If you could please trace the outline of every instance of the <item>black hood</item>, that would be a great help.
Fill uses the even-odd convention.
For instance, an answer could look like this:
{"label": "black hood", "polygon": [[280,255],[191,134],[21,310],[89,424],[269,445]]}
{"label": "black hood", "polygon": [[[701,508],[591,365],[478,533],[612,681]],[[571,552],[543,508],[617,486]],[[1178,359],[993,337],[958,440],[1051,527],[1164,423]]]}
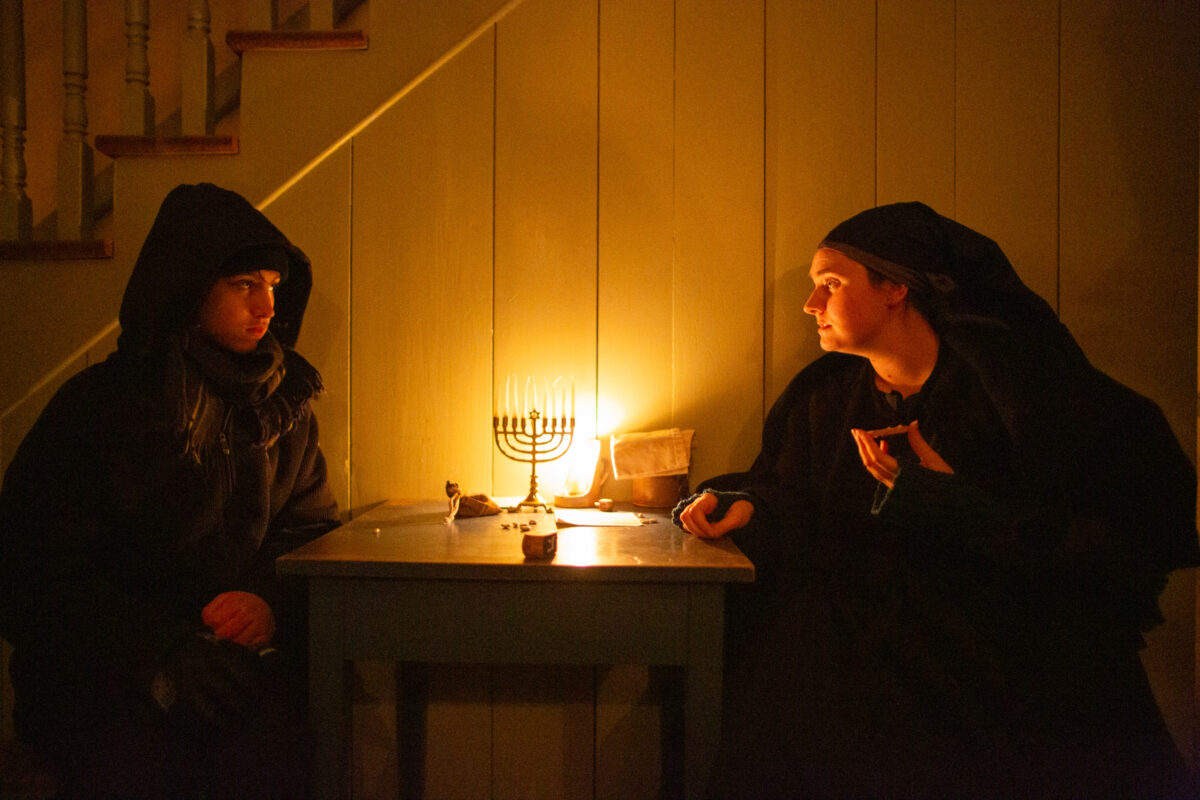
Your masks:
{"label": "black hood", "polygon": [[295,346],[312,283],[310,260],[261,213],[240,195],[212,184],[179,185],[166,196],[140,252],[124,294],[119,316],[122,332],[117,347],[128,354],[154,353],[169,335],[182,331],[191,323],[210,284],[221,275],[230,273],[224,263],[248,248],[278,250],[285,254],[287,262],[286,277],[275,291],[275,315],[269,328],[277,340],[287,348]]}

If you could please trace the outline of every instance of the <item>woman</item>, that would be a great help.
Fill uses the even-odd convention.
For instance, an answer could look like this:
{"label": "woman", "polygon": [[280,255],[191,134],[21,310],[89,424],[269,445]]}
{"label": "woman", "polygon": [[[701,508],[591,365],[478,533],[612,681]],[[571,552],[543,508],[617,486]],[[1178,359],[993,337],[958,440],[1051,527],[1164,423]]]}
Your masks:
{"label": "woman", "polygon": [[1160,797],[1186,794],[1186,776],[1151,694],[1138,656],[1142,633],[1161,621],[1156,601],[1170,570],[1200,563],[1195,532],[1195,474],[1156,405],[1095,370],[1048,306],[1022,284],[996,243],[917,202],[871,208],[834,228],[817,249],[810,274],[815,287],[804,308],[815,317],[824,355],[795,377],[766,418],[762,451],[748,472],[714,479],[676,509],[679,525],[702,538],[730,535],[757,565],[758,585],[730,599],[725,727],[713,792],[716,797]]}
{"label": "woman", "polygon": [[127,284],[120,312],[122,330],[115,354],[71,378],[50,402],[14,456],[0,492],[0,634],[14,646],[12,668],[17,732],[56,766],[61,797],[304,796],[307,769],[304,707],[305,603],[300,590],[275,577],[274,558],[338,525],[337,508],[329,488],[310,401],[322,391],[318,372],[293,350],[311,285],[310,262],[261,213],[234,192],[205,184],[176,187],[164,200]]}

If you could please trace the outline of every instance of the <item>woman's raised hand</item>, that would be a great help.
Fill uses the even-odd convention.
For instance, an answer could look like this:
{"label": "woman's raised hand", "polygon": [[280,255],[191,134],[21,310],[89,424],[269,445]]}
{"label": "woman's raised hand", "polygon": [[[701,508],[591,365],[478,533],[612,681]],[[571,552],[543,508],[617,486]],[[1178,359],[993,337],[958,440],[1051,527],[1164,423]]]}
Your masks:
{"label": "woman's raised hand", "polygon": [[702,538],[719,538],[730,531],[744,526],[749,522],[754,510],[753,504],[746,500],[737,500],[732,504],[723,518],[717,521],[711,521],[707,518],[716,508],[718,504],[717,496],[709,492],[704,492],[680,514],[680,521],[684,529]]}
{"label": "woman's raised hand", "polygon": [[908,425],[878,430],[867,431],[852,428],[851,432],[856,442],[863,465],[877,480],[892,488],[899,469],[899,461],[888,454],[886,442],[881,437],[905,433],[912,451],[918,458],[921,466],[936,471],[951,474],[955,471],[928,443],[919,432],[918,422],[914,421]]}

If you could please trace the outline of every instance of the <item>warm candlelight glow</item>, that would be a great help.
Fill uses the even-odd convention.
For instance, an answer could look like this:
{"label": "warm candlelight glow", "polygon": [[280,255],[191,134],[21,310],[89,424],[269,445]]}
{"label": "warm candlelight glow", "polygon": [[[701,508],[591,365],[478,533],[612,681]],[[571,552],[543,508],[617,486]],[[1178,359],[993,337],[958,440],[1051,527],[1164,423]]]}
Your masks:
{"label": "warm candlelight glow", "polygon": [[[530,464],[530,493],[517,506],[547,506],[537,495],[538,467],[560,459],[570,449],[575,433],[574,418],[569,420],[564,416],[565,394],[560,394],[561,375],[552,382],[547,375],[542,378],[540,387],[534,374],[527,375],[524,396],[518,397],[519,378],[515,373],[506,376],[505,391],[505,416],[500,419],[498,408],[493,415],[493,428],[496,445],[504,456],[512,460]],[[572,407],[574,402],[572,386]]]}

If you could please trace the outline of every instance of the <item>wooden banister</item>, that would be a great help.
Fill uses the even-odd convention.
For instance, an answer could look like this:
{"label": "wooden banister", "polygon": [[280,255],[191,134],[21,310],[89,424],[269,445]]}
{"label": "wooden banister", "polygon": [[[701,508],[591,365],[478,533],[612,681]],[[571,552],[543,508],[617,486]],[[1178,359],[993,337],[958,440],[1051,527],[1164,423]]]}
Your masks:
{"label": "wooden banister", "polygon": [[0,161],[0,239],[27,240],[32,236],[32,209],[31,202],[25,191],[26,181],[26,168],[24,156],[26,117],[25,57],[22,0],[0,0],[0,50],[3,60],[0,76],[2,97],[3,155]]}
{"label": "wooden banister", "polygon": [[121,105],[121,129],[125,135],[153,135],[155,116],[154,100],[149,90],[150,69],[147,54],[149,35],[149,0],[126,0],[126,61],[125,84]]}
{"label": "wooden banister", "polygon": [[211,26],[211,17],[207,0],[189,0],[187,27],[182,47],[180,68],[181,86],[181,127],[183,135],[212,136],[215,127],[214,106],[214,52],[210,36]]}
{"label": "wooden banister", "polygon": [[86,139],[87,127],[86,91],[87,70],[87,43],[86,0],[63,0],[63,80],[65,92],[63,111],[63,137],[59,147],[57,170],[57,238],[61,240],[82,240],[91,238],[93,226],[93,151]]}

